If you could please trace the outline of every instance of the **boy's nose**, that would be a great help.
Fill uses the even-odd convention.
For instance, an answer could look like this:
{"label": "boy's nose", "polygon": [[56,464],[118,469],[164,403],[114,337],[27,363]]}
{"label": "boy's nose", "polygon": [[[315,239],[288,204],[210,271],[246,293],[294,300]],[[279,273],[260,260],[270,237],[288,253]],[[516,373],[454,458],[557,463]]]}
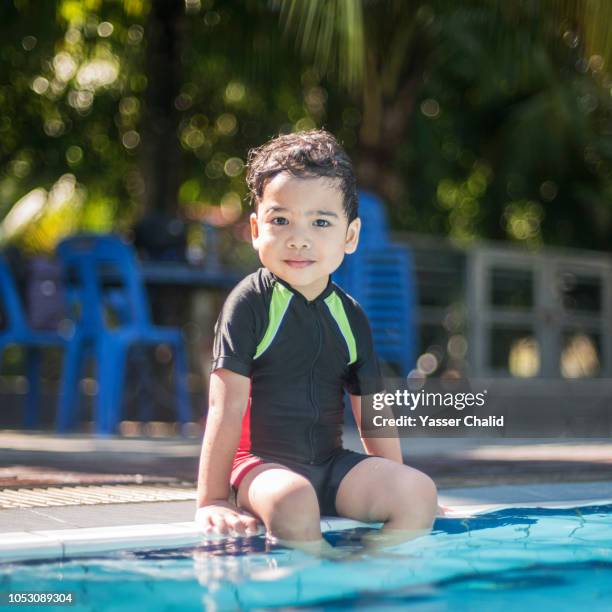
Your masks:
{"label": "boy's nose", "polygon": [[301,234],[294,234],[289,238],[287,242],[287,246],[292,249],[296,249],[309,248],[310,246],[310,242],[306,236]]}

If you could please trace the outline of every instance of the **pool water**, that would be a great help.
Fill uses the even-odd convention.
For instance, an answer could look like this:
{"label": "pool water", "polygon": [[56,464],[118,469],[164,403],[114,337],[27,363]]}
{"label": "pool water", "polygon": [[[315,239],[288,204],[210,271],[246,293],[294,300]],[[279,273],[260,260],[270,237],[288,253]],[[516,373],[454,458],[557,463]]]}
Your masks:
{"label": "pool water", "polygon": [[166,550],[149,550],[59,561],[41,561],[0,565],[0,591],[72,591],[76,604],[60,608],[45,606],[45,610],[184,610],[223,611],[280,608],[286,610],[358,610],[379,611],[498,610],[535,609],[604,611],[612,609],[612,505],[565,509],[506,509],[467,519],[438,519],[430,535],[369,555],[361,553],[360,537],[372,529],[364,527],[325,533],[326,539],[351,555],[351,559],[323,560],[270,543],[262,536],[209,541],[195,547]]}

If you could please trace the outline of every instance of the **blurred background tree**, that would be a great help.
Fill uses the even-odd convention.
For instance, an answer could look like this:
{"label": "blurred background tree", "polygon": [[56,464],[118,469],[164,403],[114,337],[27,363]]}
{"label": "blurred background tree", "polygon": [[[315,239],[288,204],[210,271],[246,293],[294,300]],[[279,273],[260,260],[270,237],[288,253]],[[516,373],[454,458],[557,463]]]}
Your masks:
{"label": "blurred background tree", "polygon": [[338,135],[355,159],[361,185],[378,193],[389,204],[394,228],[444,235],[464,244],[478,238],[513,240],[532,248],[547,244],[607,249],[612,228],[612,139],[609,25],[610,7],[603,1],[527,1],[512,3],[471,0],[463,3],[384,0],[331,0],[327,2],[208,0],[11,0],[0,7],[0,215],[3,234],[34,252],[49,252],[60,237],[78,229],[125,230],[145,215],[157,214],[227,226],[225,249],[240,260],[245,237],[244,166],[247,151],[279,132],[324,126]]}
{"label": "blurred background tree", "polygon": [[143,70],[143,24],[147,13],[146,4],[137,0],[127,0],[122,3],[91,0],[80,2],[65,0],[41,3],[20,0],[1,4],[2,43],[0,54],[1,67],[0,212],[4,217],[13,209],[3,225],[5,233],[18,238],[28,250],[49,251],[61,236],[78,228],[105,231],[131,223],[142,191],[142,182],[137,175],[138,161],[136,151],[139,143],[140,101],[148,82]]}
{"label": "blurred background tree", "polygon": [[[303,3],[298,0],[278,1],[285,30],[295,35],[303,55],[323,67],[335,90],[339,83],[354,93],[355,109],[330,108],[330,119],[356,156],[360,184],[383,196],[390,205],[395,228],[445,235],[466,244],[477,238],[513,240],[535,249],[542,243],[609,250],[612,227],[612,83],[608,67],[612,57],[612,5],[604,0],[527,0],[511,3],[477,0],[458,3],[444,1],[357,0]],[[361,52],[345,52],[353,43]]]}

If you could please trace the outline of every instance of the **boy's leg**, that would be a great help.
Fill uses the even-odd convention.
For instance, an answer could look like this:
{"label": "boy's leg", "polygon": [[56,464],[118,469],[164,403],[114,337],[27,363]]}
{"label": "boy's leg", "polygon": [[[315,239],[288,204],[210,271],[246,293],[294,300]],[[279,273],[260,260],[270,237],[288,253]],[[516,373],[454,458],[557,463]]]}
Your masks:
{"label": "boy's leg", "polygon": [[435,485],[429,477],[415,469],[384,458],[373,456],[363,460],[349,470],[341,481],[336,496],[336,510],[338,515],[365,522],[384,522],[382,532],[373,535],[368,543],[374,547],[408,540],[429,533],[437,510],[437,493]]}
{"label": "boy's leg", "polygon": [[312,554],[329,557],[337,556],[333,548],[322,536],[320,528],[320,511],[316,493],[310,481],[281,464],[265,463],[252,468],[243,478],[238,488],[236,504],[260,518],[266,527],[267,533],[284,545],[300,549]]}

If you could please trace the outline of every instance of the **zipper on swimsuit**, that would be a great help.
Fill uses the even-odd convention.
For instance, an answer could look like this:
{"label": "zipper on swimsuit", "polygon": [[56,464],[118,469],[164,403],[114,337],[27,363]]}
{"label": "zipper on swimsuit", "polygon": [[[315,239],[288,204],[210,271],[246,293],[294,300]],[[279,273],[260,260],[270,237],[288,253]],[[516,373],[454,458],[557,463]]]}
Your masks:
{"label": "zipper on swimsuit", "polygon": [[311,458],[309,464],[314,464],[315,453],[313,436],[315,424],[318,422],[319,414],[315,400],[314,393],[315,388],[314,385],[314,374],[315,366],[320,354],[322,346],[322,341],[321,324],[319,318],[319,316],[316,303],[311,305],[315,310],[314,314],[317,326],[319,344],[317,350],[317,352],[313,361],[310,374],[310,397],[313,409],[313,416],[314,416],[310,431]]}

